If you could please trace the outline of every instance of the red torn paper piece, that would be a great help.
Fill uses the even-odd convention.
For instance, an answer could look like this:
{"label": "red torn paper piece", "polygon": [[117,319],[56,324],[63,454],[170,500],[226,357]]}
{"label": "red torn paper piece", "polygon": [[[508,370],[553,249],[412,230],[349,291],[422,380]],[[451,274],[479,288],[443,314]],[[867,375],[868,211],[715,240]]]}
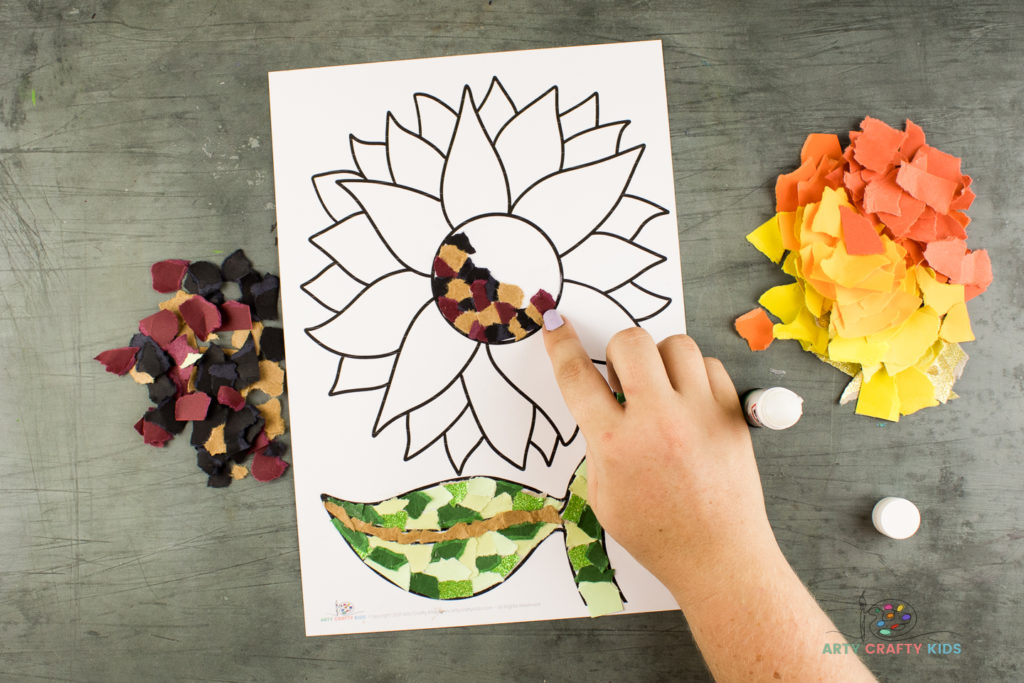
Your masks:
{"label": "red torn paper piece", "polygon": [[147,421],[143,418],[140,422],[142,423],[142,434],[145,444],[158,447],[163,447],[167,442],[173,438],[173,435],[154,423]]}
{"label": "red torn paper piece", "polygon": [[[964,280],[965,294],[965,302],[969,300],[986,290],[993,280],[993,276],[990,258],[986,250],[982,249],[972,251],[964,258],[961,276]],[[970,274],[964,277],[965,273]]]}
{"label": "red torn paper piece", "polygon": [[221,312],[215,305],[198,295],[194,295],[181,304],[179,311],[186,323],[195,333],[199,338],[204,340],[221,326]]}
{"label": "red torn paper piece", "polygon": [[534,306],[542,315],[548,311],[555,308],[555,301],[550,293],[543,289],[539,289],[536,294],[533,295],[530,300]]}
{"label": "red torn paper piece", "polygon": [[220,325],[217,329],[220,331],[252,330],[251,309],[247,304],[237,301],[227,301],[220,306],[222,321]]}
{"label": "red torn paper piece", "polygon": [[188,393],[188,383],[194,369],[193,367],[176,367],[171,368],[168,374],[176,386],[178,397]]}
{"label": "red torn paper piece", "polygon": [[132,347],[123,347],[104,351],[97,355],[94,359],[102,363],[108,372],[121,376],[127,373],[134,367],[136,360],[136,356],[139,349]]}
{"label": "red torn paper piece", "polygon": [[940,241],[935,241],[928,243],[924,251],[925,258],[929,266],[948,277],[953,283],[959,283],[964,258],[967,252],[965,240],[949,239]]}
{"label": "red torn paper piece", "polygon": [[839,209],[844,241],[848,255],[859,255],[883,254],[885,250],[883,243],[869,220],[848,207],[840,205]]}
{"label": "red torn paper piece", "polygon": [[891,174],[869,182],[865,188],[863,197],[864,209],[866,213],[885,213],[897,215],[901,215],[900,198],[903,192],[896,182],[896,174]]}
{"label": "red torn paper piece", "polygon": [[189,261],[176,259],[171,259],[154,263],[151,267],[152,285],[155,290],[162,293],[168,293],[173,292],[179,289],[184,275],[189,264]]}
{"label": "red torn paper piece", "polygon": [[221,385],[218,390],[217,397],[218,403],[226,406],[237,412],[245,406],[246,400],[239,392],[230,386],[226,385]]}
{"label": "red torn paper piece", "polygon": [[179,367],[186,367],[186,361],[190,355],[199,353],[197,348],[191,344],[186,335],[180,335],[174,339],[171,343],[165,346],[164,349],[172,358]]}
{"label": "red torn paper piece", "polygon": [[[852,156],[865,168],[874,171],[885,172],[899,159],[898,150],[908,135],[891,127],[882,121],[871,117],[866,117],[861,124],[862,133],[857,137]],[[851,134],[851,145],[854,138]]]}
{"label": "red torn paper piece", "polygon": [[210,396],[202,392],[197,392],[186,394],[178,398],[175,405],[175,419],[179,421],[189,421],[198,422],[206,419],[211,400]]}
{"label": "red torn paper piece", "polygon": [[948,212],[957,189],[957,182],[932,174],[925,170],[926,157],[920,152],[912,162],[902,164],[896,176],[896,184],[911,195],[920,200],[938,212],[943,213]]}
{"label": "red torn paper piece", "polygon": [[746,340],[751,350],[755,351],[767,349],[773,341],[773,323],[763,308],[757,308],[736,319],[734,326],[739,335]]}
{"label": "red torn paper piece", "polygon": [[139,321],[139,331],[150,337],[162,348],[166,349],[178,333],[179,323],[177,315],[170,310],[161,310]]}
{"label": "red torn paper piece", "polygon": [[909,159],[925,144],[925,134],[922,128],[908,119],[905,122],[905,130],[906,136],[900,148],[900,154],[903,159]]}
{"label": "red torn paper piece", "polygon": [[280,477],[287,470],[289,465],[279,457],[266,455],[262,453],[258,452],[253,457],[251,468],[251,474],[257,481],[264,482],[268,482]]}
{"label": "red torn paper piece", "polygon": [[262,453],[270,446],[270,440],[267,436],[265,430],[261,430],[251,446],[253,453]]}

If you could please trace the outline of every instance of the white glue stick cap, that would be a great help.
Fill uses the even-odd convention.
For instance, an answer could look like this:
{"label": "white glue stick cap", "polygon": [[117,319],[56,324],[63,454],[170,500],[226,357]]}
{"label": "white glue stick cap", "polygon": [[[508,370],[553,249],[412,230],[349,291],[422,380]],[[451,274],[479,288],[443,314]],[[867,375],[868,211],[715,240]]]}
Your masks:
{"label": "white glue stick cap", "polygon": [[748,409],[752,408],[756,422],[765,427],[775,430],[784,430],[796,424],[802,415],[802,406],[803,400],[798,394],[784,387],[773,387],[756,391],[748,401]]}
{"label": "white glue stick cap", "polygon": [[881,533],[891,538],[899,540],[909,538],[918,530],[920,523],[920,513],[918,509],[911,501],[898,497],[886,497],[877,502],[872,511],[872,521],[876,529]]}

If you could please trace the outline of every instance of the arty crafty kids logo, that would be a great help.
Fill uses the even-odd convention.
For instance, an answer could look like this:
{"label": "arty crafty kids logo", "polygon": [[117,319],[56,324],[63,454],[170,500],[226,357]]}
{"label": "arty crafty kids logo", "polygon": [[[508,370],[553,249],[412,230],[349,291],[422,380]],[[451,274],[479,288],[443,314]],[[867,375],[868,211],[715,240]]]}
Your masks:
{"label": "arty crafty kids logo", "polygon": [[[918,624],[918,613],[908,601],[897,599],[886,599],[877,602],[864,610],[861,634],[861,641],[868,640],[869,636],[882,642],[840,643],[824,644],[823,654],[841,654],[862,652],[867,655],[956,655],[962,652],[961,643],[937,642],[904,642],[916,635],[914,631]],[[917,631],[917,636],[934,636],[934,633],[921,633]]]}

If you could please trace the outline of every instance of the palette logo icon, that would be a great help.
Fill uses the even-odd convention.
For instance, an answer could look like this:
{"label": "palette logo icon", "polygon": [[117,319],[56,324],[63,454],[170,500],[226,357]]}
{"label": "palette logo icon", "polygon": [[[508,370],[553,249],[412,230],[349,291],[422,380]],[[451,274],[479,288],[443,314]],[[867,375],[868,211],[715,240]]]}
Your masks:
{"label": "palette logo icon", "polygon": [[918,620],[916,612],[912,606],[905,601],[896,599],[886,599],[876,603],[867,609],[866,614],[870,632],[877,638],[883,640],[896,640],[904,638],[911,632],[916,625]]}
{"label": "palette logo icon", "polygon": [[335,610],[336,616],[342,616],[350,614],[353,611],[354,607],[352,603],[347,601],[335,601]]}

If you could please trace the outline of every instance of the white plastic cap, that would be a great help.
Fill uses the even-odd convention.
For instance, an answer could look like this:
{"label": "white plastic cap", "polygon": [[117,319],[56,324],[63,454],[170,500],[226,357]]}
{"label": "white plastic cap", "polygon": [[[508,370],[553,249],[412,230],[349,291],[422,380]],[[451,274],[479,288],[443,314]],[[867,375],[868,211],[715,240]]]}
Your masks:
{"label": "white plastic cap", "polygon": [[886,497],[877,502],[872,511],[872,521],[876,529],[881,533],[891,538],[900,540],[908,538],[915,534],[919,527],[921,518],[919,510],[911,501],[898,497]]}
{"label": "white plastic cap", "polygon": [[802,415],[802,407],[803,399],[796,393],[786,388],[780,387],[772,387],[765,390],[758,401],[757,418],[765,427],[775,430],[782,430],[791,427],[797,423]]}

